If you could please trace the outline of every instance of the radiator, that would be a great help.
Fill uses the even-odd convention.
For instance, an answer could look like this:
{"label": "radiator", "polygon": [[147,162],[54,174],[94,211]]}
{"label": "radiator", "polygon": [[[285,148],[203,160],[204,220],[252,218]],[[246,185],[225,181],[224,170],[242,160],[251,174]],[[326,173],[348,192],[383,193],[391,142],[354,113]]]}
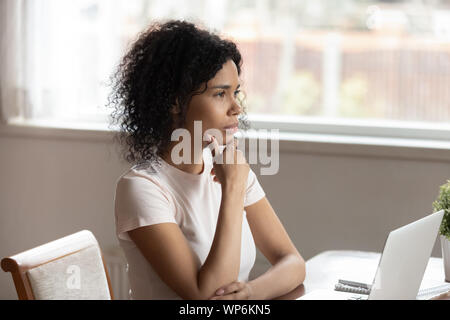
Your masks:
{"label": "radiator", "polygon": [[103,254],[110,279],[114,298],[116,300],[129,300],[130,295],[129,294],[130,289],[129,284],[127,273],[127,269],[128,265],[122,250],[119,246],[117,246],[104,251]]}

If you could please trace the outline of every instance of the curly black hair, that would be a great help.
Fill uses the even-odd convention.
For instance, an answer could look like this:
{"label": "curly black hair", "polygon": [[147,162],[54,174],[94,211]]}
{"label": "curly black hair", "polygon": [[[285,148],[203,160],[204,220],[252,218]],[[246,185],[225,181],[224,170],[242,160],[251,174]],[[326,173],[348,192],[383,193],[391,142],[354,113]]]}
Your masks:
{"label": "curly black hair", "polygon": [[[237,46],[232,40],[222,39],[217,34],[198,27],[193,23],[182,20],[169,20],[164,22],[154,22],[143,32],[138,37],[121,61],[117,69],[111,78],[112,83],[112,91],[108,99],[108,105],[113,107],[110,126],[119,125],[119,130],[113,138],[123,147],[123,157],[128,163],[138,164],[159,162],[158,157],[167,153],[173,128],[183,127],[189,103],[192,97],[205,91],[199,92],[200,87],[212,79],[227,61],[232,59],[237,67],[238,75],[241,75],[242,58]],[[242,111],[239,120],[239,129],[248,130],[250,125],[246,117],[246,109],[243,97],[240,101]],[[177,120],[172,117],[171,108],[177,104],[181,115]]]}

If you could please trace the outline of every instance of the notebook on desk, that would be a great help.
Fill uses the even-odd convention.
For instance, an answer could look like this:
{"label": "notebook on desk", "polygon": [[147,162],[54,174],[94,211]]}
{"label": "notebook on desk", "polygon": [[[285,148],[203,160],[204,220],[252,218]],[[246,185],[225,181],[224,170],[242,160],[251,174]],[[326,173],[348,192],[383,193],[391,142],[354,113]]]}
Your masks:
{"label": "notebook on desk", "polygon": [[[371,285],[367,284],[344,280],[340,279],[335,286],[335,291],[339,291],[351,293],[355,293],[365,295],[370,295]],[[450,283],[444,284],[419,290],[416,299],[421,300],[428,300],[436,298],[443,294],[450,293]]]}
{"label": "notebook on desk", "polygon": [[[419,289],[443,216],[445,210],[441,210],[409,224],[390,232],[386,240],[373,283],[365,288],[360,288],[355,292],[347,292],[332,290],[316,290],[299,298],[298,300],[326,300],[331,299],[342,300],[377,300],[400,299],[414,300],[418,298]],[[341,284],[349,285],[351,282]],[[356,291],[348,289],[347,291]],[[364,293],[361,289],[365,289]]]}

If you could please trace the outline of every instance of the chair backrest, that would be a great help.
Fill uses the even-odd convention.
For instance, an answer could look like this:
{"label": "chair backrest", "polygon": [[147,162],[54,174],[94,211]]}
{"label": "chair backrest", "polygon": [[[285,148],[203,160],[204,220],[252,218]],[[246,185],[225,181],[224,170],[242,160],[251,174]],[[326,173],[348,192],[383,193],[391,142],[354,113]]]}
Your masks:
{"label": "chair backrest", "polygon": [[104,300],[114,299],[110,280],[98,242],[92,233],[86,229],[81,231],[9,257],[2,259],[1,266],[5,272],[11,272],[19,300],[89,300],[93,299]]}

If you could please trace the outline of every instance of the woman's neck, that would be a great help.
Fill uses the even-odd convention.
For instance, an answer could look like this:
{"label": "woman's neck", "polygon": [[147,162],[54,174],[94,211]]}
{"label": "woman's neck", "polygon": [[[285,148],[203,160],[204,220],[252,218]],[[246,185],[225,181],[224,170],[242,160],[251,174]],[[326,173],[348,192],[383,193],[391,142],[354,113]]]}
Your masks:
{"label": "woman's neck", "polygon": [[[183,162],[179,164],[174,164],[171,156],[174,145],[171,145],[168,152],[163,156],[162,157],[164,161],[165,161],[172,166],[178,168],[178,169],[191,174],[202,174],[204,169],[203,150],[200,151],[202,152],[197,154],[191,153],[191,159],[190,163],[185,163]],[[183,159],[183,148],[180,152],[179,156]]]}

